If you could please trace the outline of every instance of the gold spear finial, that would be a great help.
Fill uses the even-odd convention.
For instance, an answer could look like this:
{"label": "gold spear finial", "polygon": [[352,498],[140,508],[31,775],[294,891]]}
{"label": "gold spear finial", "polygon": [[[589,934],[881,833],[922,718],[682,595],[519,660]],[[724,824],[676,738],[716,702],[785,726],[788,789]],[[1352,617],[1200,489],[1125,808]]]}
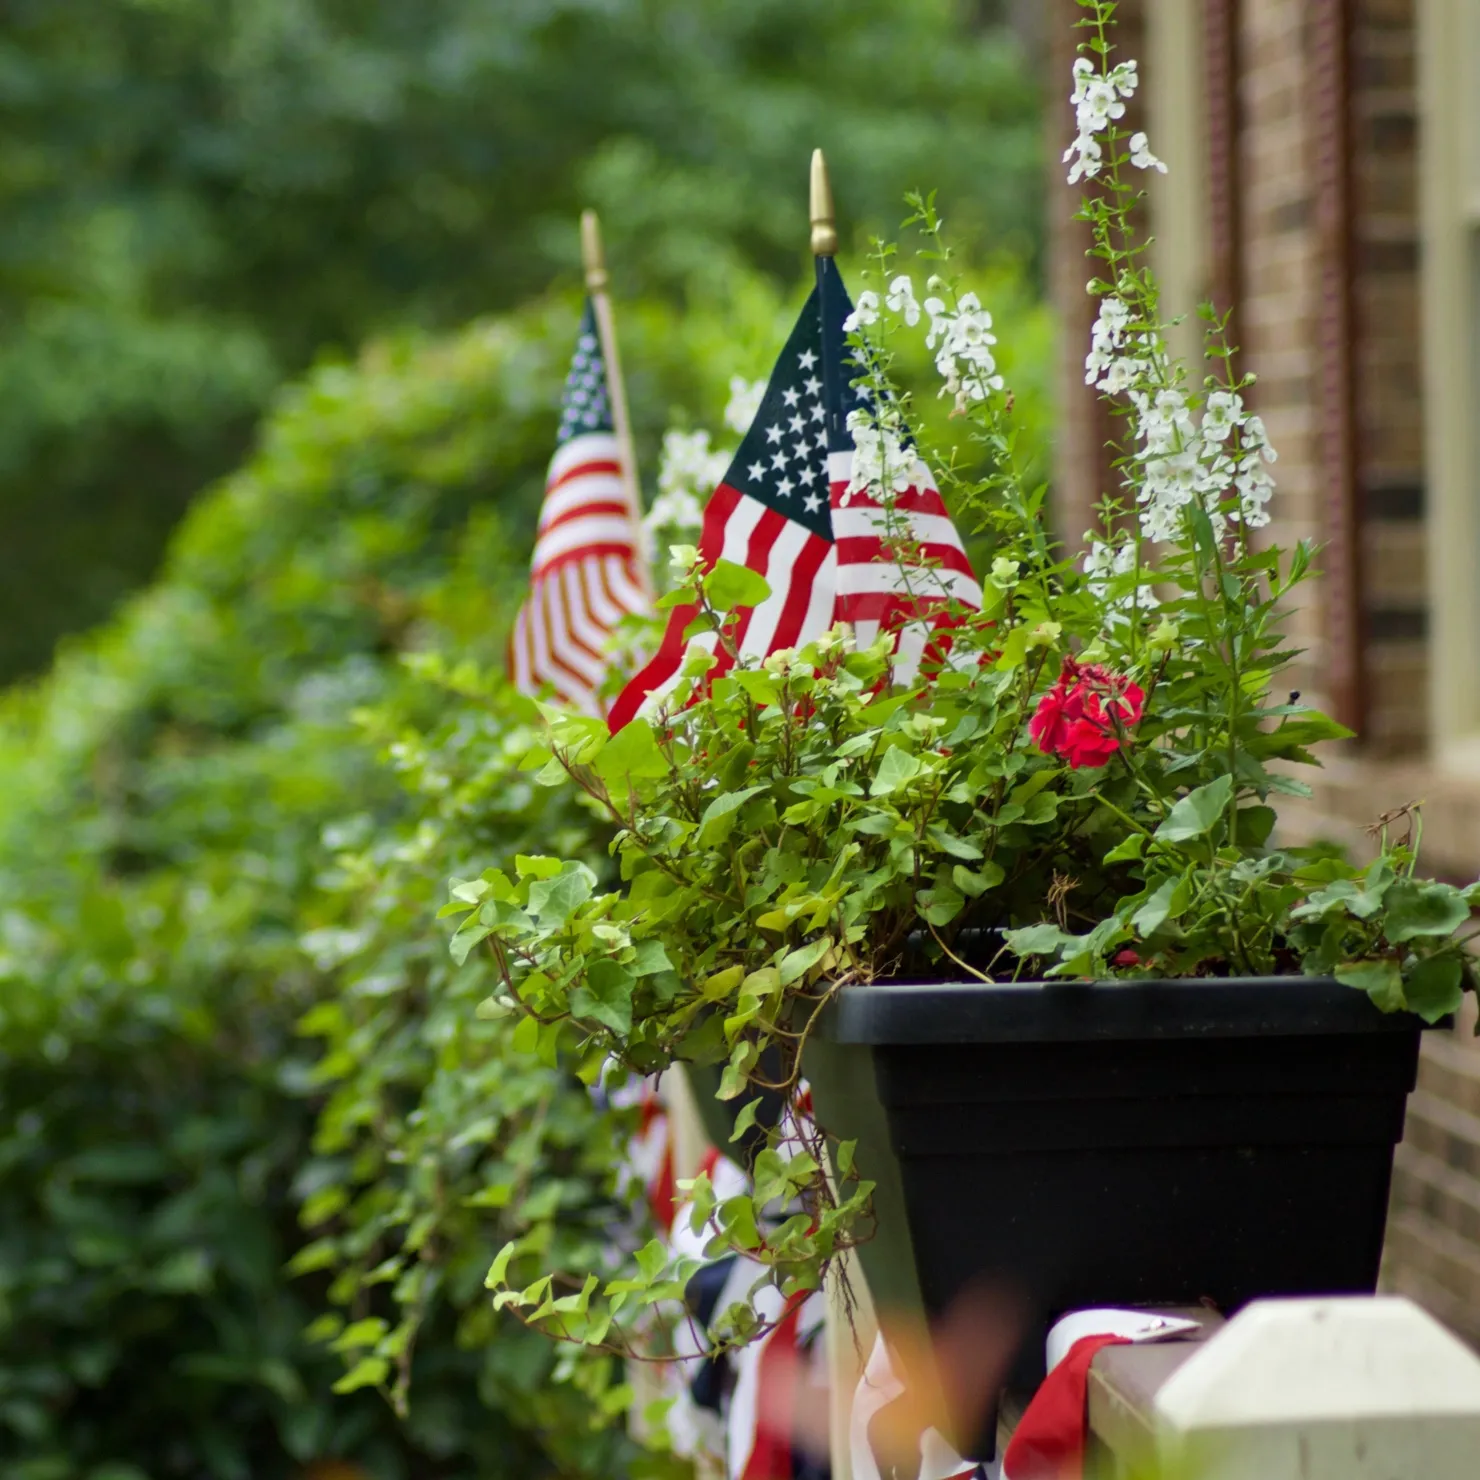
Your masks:
{"label": "gold spear finial", "polygon": [[586,287],[590,292],[599,293],[607,288],[608,280],[598,216],[594,210],[588,209],[581,215],[581,229],[582,255]]}
{"label": "gold spear finial", "polygon": [[831,257],[836,255],[838,244],[834,215],[834,206],[825,157],[821,148],[816,148],[812,154],[810,184],[811,249],[816,257]]}

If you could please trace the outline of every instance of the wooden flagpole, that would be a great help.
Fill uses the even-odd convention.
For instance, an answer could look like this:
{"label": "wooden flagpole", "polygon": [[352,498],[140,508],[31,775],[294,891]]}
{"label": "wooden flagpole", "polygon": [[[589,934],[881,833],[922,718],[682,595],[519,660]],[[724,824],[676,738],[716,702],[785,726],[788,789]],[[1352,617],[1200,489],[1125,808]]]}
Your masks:
{"label": "wooden flagpole", "polygon": [[[643,512],[637,465],[609,290],[609,281],[597,213],[589,208],[581,216],[582,255],[586,287],[593,306],[607,378],[608,392],[621,464],[624,493],[634,524],[640,524]],[[652,596],[651,575],[646,557],[637,560],[636,576],[645,595]]]}

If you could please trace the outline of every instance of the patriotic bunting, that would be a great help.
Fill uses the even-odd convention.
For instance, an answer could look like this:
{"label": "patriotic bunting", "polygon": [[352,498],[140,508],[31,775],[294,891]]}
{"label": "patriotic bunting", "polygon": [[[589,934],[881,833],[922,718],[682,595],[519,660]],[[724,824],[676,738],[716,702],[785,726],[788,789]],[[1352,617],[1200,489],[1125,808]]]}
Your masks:
{"label": "patriotic bunting", "polygon": [[[709,1326],[731,1304],[751,1300],[750,1290],[766,1275],[765,1265],[738,1254],[706,1262],[688,1283],[684,1314],[672,1331],[676,1357],[657,1377],[657,1388],[670,1403],[664,1424],[674,1453],[721,1467],[725,1480],[826,1480],[829,1470],[825,1456],[809,1454],[796,1443],[802,1395],[825,1393],[827,1381],[822,1335],[827,1303],[820,1291],[788,1300],[768,1285],[753,1300],[758,1316],[773,1327],[764,1336],[740,1348],[707,1357]],[[645,1120],[631,1159],[634,1178],[655,1210],[666,1205],[652,1155],[662,1138],[654,1133],[663,1113]],[[680,1201],[660,1228],[675,1255],[701,1260],[713,1229],[691,1230],[689,1204]],[[748,1175],[736,1164],[711,1146],[697,1169],[708,1176],[718,1201],[751,1191]]]}
{"label": "patriotic bunting", "polygon": [[1092,1309],[1072,1313],[1058,1321],[1048,1335],[1046,1356],[1048,1373],[1023,1414],[1002,1457],[999,1480],[1033,1480],[1047,1476],[1057,1480],[1081,1480],[1088,1432],[1087,1397],[1089,1370],[1097,1353],[1107,1346],[1176,1340],[1198,1332],[1197,1321],[1132,1310]]}

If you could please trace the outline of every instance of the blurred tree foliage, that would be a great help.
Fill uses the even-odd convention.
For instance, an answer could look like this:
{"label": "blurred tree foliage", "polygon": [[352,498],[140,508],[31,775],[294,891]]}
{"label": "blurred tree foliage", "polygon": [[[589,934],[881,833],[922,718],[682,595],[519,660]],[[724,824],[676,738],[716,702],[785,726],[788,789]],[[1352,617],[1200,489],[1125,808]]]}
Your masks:
{"label": "blurred tree foliage", "polygon": [[0,678],[43,666],[57,634],[89,626],[152,569],[166,533],[197,488],[234,463],[275,385],[322,353],[398,325],[444,326],[522,301],[575,261],[574,216],[583,204],[602,208],[622,290],[711,292],[731,255],[790,279],[803,237],[805,163],[813,143],[829,148],[845,225],[888,228],[906,187],[938,184],[954,218],[1030,253],[1034,236],[1037,131],[1031,76],[992,4],[959,0],[217,0],[10,0],[0,38],[0,607]]}

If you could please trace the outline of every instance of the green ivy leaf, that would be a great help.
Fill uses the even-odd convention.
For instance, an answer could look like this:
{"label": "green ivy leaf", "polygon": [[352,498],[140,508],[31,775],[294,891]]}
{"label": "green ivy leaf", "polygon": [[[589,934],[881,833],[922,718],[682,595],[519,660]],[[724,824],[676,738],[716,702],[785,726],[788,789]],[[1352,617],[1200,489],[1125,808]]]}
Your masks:
{"label": "green ivy leaf", "polygon": [[950,923],[961,911],[965,903],[963,895],[953,888],[938,884],[932,890],[921,892],[916,901],[922,916],[932,925],[942,926]]}
{"label": "green ivy leaf", "polygon": [[762,786],[753,786],[739,791],[726,793],[714,798],[707,806],[700,820],[699,840],[711,845],[720,841],[729,834],[737,820],[736,813],[750,799],[766,789]]}
{"label": "green ivy leaf", "polygon": [[953,857],[968,861],[975,861],[984,857],[981,847],[967,839],[954,835],[939,825],[932,825],[927,830],[927,837],[939,850]]}
{"label": "green ivy leaf", "polygon": [[566,864],[555,877],[541,877],[530,885],[528,909],[547,928],[553,925],[563,924],[571,914],[590,898],[595,886],[595,878],[590,869],[579,863]]}
{"label": "green ivy leaf", "polygon": [[1277,814],[1273,808],[1261,805],[1240,808],[1237,812],[1237,841],[1242,846],[1262,847],[1266,845],[1277,822]]}
{"label": "green ivy leaf", "polygon": [[1144,834],[1134,831],[1103,856],[1103,863],[1108,865],[1139,860],[1143,855],[1146,838]]}
{"label": "green ivy leaf", "polygon": [[1001,865],[992,860],[987,860],[976,871],[970,870],[959,864],[952,868],[951,877],[954,884],[963,894],[973,897],[978,897],[1003,882],[1005,873]]}
{"label": "green ivy leaf", "polygon": [[500,1287],[505,1283],[507,1268],[518,1247],[519,1240],[510,1240],[502,1247],[490,1266],[484,1281],[485,1287],[492,1289]]}
{"label": "green ivy leaf", "polygon": [[452,879],[449,883],[449,892],[454,900],[474,904],[479,903],[485,895],[489,893],[491,886],[487,880],[480,878],[470,880]]}
{"label": "green ivy leaf", "polygon": [[596,1020],[620,1035],[629,1032],[632,1025],[632,996],[635,978],[631,968],[608,958],[598,958],[587,962],[583,983],[570,994],[571,1010],[576,1016]]}
{"label": "green ivy leaf", "polygon": [[886,750],[870,787],[870,796],[877,797],[891,795],[914,779],[922,771],[922,764],[918,756],[898,746]]}
{"label": "green ivy leaf", "polygon": [[742,1138],[753,1126],[761,1103],[760,1099],[752,1099],[743,1106],[736,1117],[733,1130],[729,1138],[731,1144],[739,1142]]}
{"label": "green ivy leaf", "polygon": [[703,588],[710,605],[717,611],[728,612],[740,607],[756,607],[771,594],[771,587],[760,574],[740,564],[721,558],[703,579]]}
{"label": "green ivy leaf", "polygon": [[532,1055],[537,1051],[541,1024],[534,1016],[521,1016],[513,1031],[511,1038],[512,1048],[518,1053],[524,1055]]}
{"label": "green ivy leaf", "polygon": [[604,745],[594,760],[594,769],[611,790],[625,794],[633,780],[659,778],[667,775],[670,768],[657,743],[651,724],[639,716],[631,720]]}
{"label": "green ivy leaf", "polygon": [[493,933],[491,927],[474,923],[464,927],[455,933],[449,943],[449,952],[458,965],[464,965],[473,948]]}
{"label": "green ivy leaf", "polygon": [[368,1317],[352,1323],[345,1328],[332,1344],[332,1350],[343,1352],[376,1345],[385,1337],[388,1331],[386,1320],[376,1317]]}
{"label": "green ivy leaf", "polygon": [[1045,923],[1003,932],[1003,939],[1009,948],[1020,957],[1039,956],[1056,956],[1062,947],[1073,942],[1075,938],[1054,925]]}
{"label": "green ivy leaf", "polygon": [[707,1001],[720,1001],[739,987],[746,974],[743,965],[736,964],[706,978],[700,988],[701,996]]}
{"label": "green ivy leaf", "polygon": [[798,980],[825,956],[832,943],[830,936],[824,936],[788,952],[781,962],[779,969],[779,985],[787,986]]}
{"label": "green ivy leaf", "polygon": [[1168,919],[1180,879],[1167,879],[1160,884],[1130,920],[1131,926],[1143,940],[1150,936]]}
{"label": "green ivy leaf", "polygon": [[338,1395],[344,1395],[365,1387],[382,1385],[390,1373],[390,1364],[384,1357],[368,1356],[361,1359],[333,1384],[332,1391]]}
{"label": "green ivy leaf", "polygon": [[1401,973],[1398,962],[1390,957],[1373,960],[1341,963],[1336,969],[1335,976],[1338,981],[1367,993],[1377,1007],[1386,1013],[1402,1010],[1406,1004]]}
{"label": "green ivy leaf", "polygon": [[1444,954],[1421,959],[1406,975],[1403,985],[1404,994],[1411,1009],[1431,1025],[1456,1011],[1462,1003],[1464,994],[1463,964],[1459,956]]}
{"label": "green ivy leaf", "polygon": [[1158,840],[1171,843],[1187,841],[1207,835],[1220,820],[1233,794],[1233,777],[1225,773],[1214,781],[1192,791],[1176,803],[1156,830],[1155,835]]}
{"label": "green ivy leaf", "polygon": [[748,1250],[757,1248],[762,1242],[757,1223],[755,1202],[750,1196],[741,1195],[728,1199],[719,1205],[718,1222],[735,1246],[741,1249]]}
{"label": "green ivy leaf", "polygon": [[661,942],[654,938],[646,938],[635,943],[635,958],[633,964],[634,974],[639,977],[649,976],[665,972],[672,972],[674,968]]}
{"label": "green ivy leaf", "polygon": [[1284,757],[1303,760],[1303,754],[1310,745],[1333,740],[1353,738],[1354,732],[1324,714],[1313,711],[1303,716],[1285,720],[1272,731],[1259,731],[1250,741],[1251,747],[1267,758]]}
{"label": "green ivy leaf", "polygon": [[1383,931],[1388,940],[1396,944],[1422,937],[1451,935],[1470,919],[1470,910],[1461,890],[1447,884],[1399,879],[1386,891]]}

